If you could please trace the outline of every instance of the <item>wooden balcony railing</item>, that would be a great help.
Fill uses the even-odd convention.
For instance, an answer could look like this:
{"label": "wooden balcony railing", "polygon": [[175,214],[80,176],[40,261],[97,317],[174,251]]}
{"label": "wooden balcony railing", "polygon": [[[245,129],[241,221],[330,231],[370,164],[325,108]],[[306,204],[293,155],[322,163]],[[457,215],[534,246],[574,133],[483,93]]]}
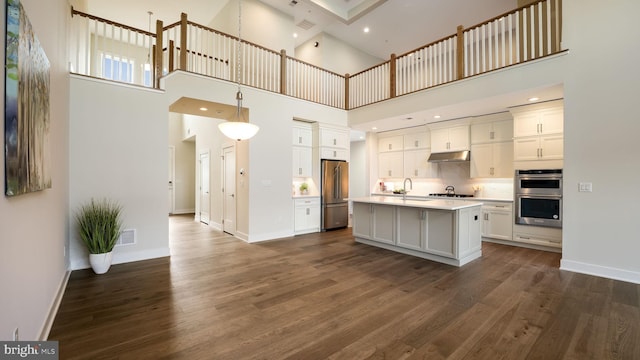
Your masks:
{"label": "wooden balcony railing", "polygon": [[189,21],[186,14],[182,14],[180,21],[164,27],[162,21],[157,21],[155,34],[72,10],[71,71],[86,75],[158,88],[160,76],[178,69],[229,81],[278,93],[343,109],[352,109],[498,69],[532,60],[560,52],[562,11],[561,0],[542,0],[498,16],[481,24],[465,29],[460,25],[453,35],[398,56],[392,54],[389,60],[353,75],[340,75],[288,56],[284,50],[277,52],[238,38]]}

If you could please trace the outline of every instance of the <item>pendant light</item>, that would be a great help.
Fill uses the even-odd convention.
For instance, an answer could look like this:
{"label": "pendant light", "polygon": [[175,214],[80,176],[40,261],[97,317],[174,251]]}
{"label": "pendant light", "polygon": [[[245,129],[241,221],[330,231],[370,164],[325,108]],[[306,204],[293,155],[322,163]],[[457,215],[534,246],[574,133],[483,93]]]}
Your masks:
{"label": "pendant light", "polygon": [[241,91],[241,56],[242,58],[241,49],[242,44],[241,33],[241,20],[242,0],[238,0],[238,36],[236,56],[237,56],[237,73],[236,80],[238,89],[236,95],[237,106],[235,115],[229,120],[221,123],[218,126],[220,130],[225,136],[238,141],[249,139],[255,135],[260,130],[258,126],[250,123],[243,117],[242,106],[243,95]]}

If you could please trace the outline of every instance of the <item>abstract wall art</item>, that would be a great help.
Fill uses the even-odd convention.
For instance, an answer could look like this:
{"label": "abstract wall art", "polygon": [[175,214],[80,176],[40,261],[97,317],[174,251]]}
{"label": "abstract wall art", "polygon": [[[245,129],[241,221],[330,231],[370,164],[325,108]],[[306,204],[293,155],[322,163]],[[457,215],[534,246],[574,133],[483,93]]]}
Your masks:
{"label": "abstract wall art", "polygon": [[51,155],[49,147],[50,127],[49,99],[50,91],[50,65],[46,55],[37,38],[25,11],[19,0],[6,0],[6,48],[5,71],[5,124],[4,128],[5,142],[5,196],[13,196],[51,188],[50,159]]}

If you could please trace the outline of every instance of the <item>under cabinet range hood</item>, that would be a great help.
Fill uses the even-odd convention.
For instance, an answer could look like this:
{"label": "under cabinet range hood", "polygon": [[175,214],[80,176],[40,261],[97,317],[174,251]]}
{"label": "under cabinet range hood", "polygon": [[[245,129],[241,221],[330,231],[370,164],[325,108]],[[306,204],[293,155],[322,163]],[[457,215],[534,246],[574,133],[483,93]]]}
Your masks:
{"label": "under cabinet range hood", "polygon": [[461,162],[470,161],[470,150],[465,150],[463,151],[444,152],[438,153],[431,153],[427,161],[430,162]]}

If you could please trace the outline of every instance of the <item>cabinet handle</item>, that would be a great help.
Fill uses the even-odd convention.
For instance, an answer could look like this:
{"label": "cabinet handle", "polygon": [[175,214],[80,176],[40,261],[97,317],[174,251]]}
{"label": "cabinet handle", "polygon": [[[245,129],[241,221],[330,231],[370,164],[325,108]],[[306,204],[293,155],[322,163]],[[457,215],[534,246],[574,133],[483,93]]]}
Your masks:
{"label": "cabinet handle", "polygon": [[338,157],[337,156],[337,151],[333,151],[334,156],[333,154],[334,158]]}
{"label": "cabinet handle", "polygon": [[392,144],[388,144],[388,150],[392,150]]}
{"label": "cabinet handle", "polygon": [[333,145],[337,145],[337,141],[334,137],[333,141]]}
{"label": "cabinet handle", "polygon": [[299,144],[303,143],[302,142],[302,138],[303,137],[299,136]]}
{"label": "cabinet handle", "polygon": [[308,207],[306,210],[306,215],[310,215],[310,210]]}
{"label": "cabinet handle", "polygon": [[299,168],[299,175],[303,174],[302,173],[302,168]]}
{"label": "cabinet handle", "polygon": [[413,145],[417,148],[419,145],[419,143],[417,139],[414,143],[416,145]]}
{"label": "cabinet handle", "polygon": [[494,175],[494,167],[491,167],[490,170],[490,175]]}
{"label": "cabinet handle", "polygon": [[418,171],[416,168],[414,171],[414,176],[418,176]]}
{"label": "cabinet handle", "polygon": [[388,171],[388,176],[391,176],[391,170]]}
{"label": "cabinet handle", "polygon": [[447,149],[450,149],[450,142],[447,142]]}
{"label": "cabinet handle", "polygon": [[542,135],[543,131],[543,125],[541,122],[540,127],[540,132]]}
{"label": "cabinet handle", "polygon": [[491,131],[490,134],[490,139],[494,139],[495,137],[495,135],[494,131]]}

